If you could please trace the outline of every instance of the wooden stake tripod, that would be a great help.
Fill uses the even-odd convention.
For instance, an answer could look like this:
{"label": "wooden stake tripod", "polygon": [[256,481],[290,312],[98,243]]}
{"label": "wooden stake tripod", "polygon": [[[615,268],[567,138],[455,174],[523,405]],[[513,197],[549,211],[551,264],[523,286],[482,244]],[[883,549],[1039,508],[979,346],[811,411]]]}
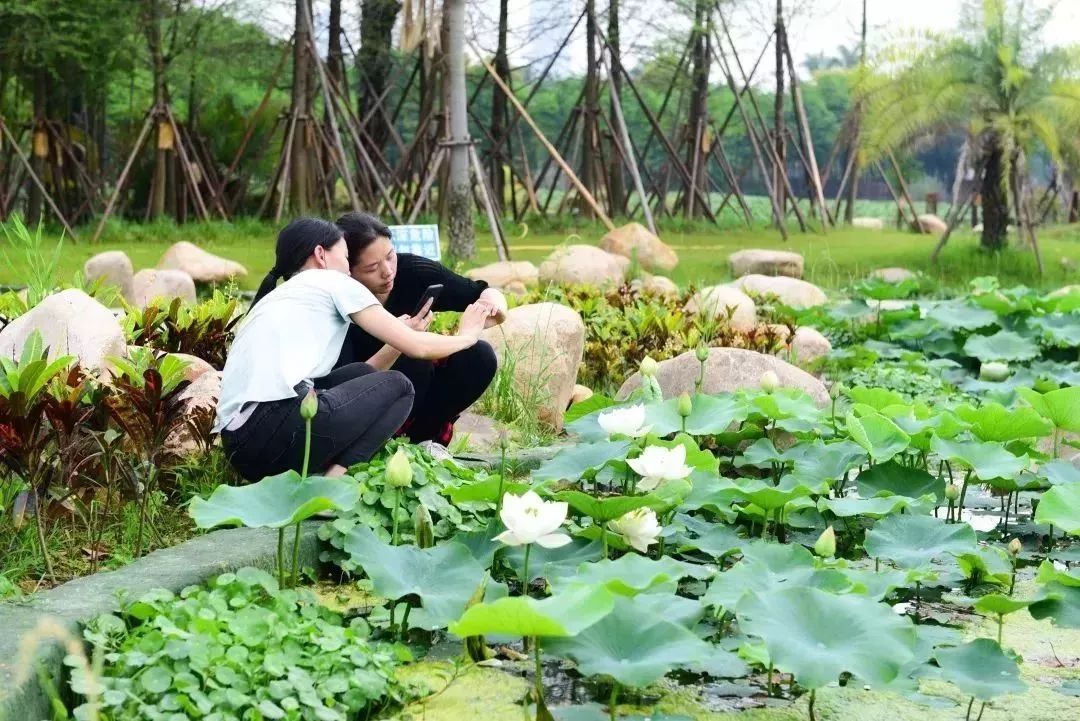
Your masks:
{"label": "wooden stake tripod", "polygon": [[[3,117],[0,115],[0,136],[10,144],[13,152],[18,159],[26,174],[41,193],[45,201],[54,214],[64,227],[69,236],[75,241],[77,237],[66,217],[61,211],[39,176],[34,171],[32,165],[8,127]],[[5,200],[5,209],[11,206]],[[11,192],[11,198],[14,199],[15,192]]]}

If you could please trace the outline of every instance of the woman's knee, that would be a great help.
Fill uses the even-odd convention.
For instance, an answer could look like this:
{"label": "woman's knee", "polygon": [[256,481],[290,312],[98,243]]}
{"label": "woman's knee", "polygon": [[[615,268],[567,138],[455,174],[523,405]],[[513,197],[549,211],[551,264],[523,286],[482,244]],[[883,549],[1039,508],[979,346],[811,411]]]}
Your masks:
{"label": "woman's knee", "polygon": [[486,341],[480,339],[474,346],[466,351],[469,355],[470,366],[478,376],[485,378],[489,381],[494,378],[498,368],[498,357],[492,345]]}
{"label": "woman's knee", "polygon": [[386,375],[385,381],[397,390],[397,398],[402,398],[406,397],[411,398],[415,395],[415,387],[413,382],[407,374],[398,370],[385,371]]}

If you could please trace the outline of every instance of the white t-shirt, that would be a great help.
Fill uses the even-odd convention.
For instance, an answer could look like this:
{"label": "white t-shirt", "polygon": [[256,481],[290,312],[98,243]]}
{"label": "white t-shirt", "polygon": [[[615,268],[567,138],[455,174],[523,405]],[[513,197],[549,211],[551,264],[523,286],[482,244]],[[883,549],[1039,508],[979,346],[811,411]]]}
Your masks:
{"label": "white t-shirt", "polygon": [[240,326],[228,355],[223,374],[215,431],[225,428],[247,403],[273,401],[293,397],[298,383],[327,375],[333,368],[340,354],[351,320],[350,315],[379,303],[367,288],[347,274],[328,269],[310,269],[298,273],[261,299],[249,313]]}

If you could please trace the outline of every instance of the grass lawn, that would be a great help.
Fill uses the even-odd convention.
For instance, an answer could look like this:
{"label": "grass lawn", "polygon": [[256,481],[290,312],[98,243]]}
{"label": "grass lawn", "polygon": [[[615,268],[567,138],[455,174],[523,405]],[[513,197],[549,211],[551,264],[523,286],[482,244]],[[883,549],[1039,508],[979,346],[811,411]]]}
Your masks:
{"label": "grass lawn", "polygon": [[[678,284],[711,284],[730,280],[727,256],[737,250],[750,247],[788,249],[804,254],[806,265],[805,278],[825,288],[843,288],[878,267],[901,266],[926,273],[947,288],[955,288],[980,275],[998,275],[1006,285],[1021,283],[1049,289],[1080,280],[1080,226],[1060,226],[1043,230],[1039,236],[1047,274],[1039,279],[1031,251],[1015,248],[994,256],[979,251],[977,237],[967,232],[955,233],[936,267],[928,259],[937,237],[889,230],[877,231],[842,228],[823,233],[792,234],[786,243],[774,229],[732,230],[699,225],[660,232],[663,239],[678,251],[681,262],[671,275]],[[267,223],[243,219],[232,224],[220,223],[177,225],[167,222],[140,224],[112,221],[97,244],[88,243],[92,228],[82,228],[79,242],[65,241],[58,266],[58,281],[69,282],[80,271],[86,259],[105,250],[124,249],[137,269],[155,266],[163,252],[174,242],[189,239],[210,251],[243,263],[251,272],[240,284],[253,290],[273,263],[273,249],[277,228]],[[566,231],[526,231],[517,227],[509,227],[512,258],[538,263],[556,246],[566,242],[598,244],[604,232],[599,224]],[[0,237],[0,285],[22,285],[26,276],[27,260]],[[477,230],[478,257],[471,265],[493,262],[497,258],[487,231]],[[46,231],[46,251],[50,253],[59,235]]]}

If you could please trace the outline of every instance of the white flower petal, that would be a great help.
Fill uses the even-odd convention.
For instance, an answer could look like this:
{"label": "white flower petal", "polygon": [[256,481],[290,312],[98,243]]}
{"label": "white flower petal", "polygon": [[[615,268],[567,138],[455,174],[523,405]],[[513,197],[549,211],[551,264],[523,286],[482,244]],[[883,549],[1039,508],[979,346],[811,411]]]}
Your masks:
{"label": "white flower petal", "polygon": [[571,537],[562,533],[552,533],[537,538],[535,542],[539,545],[546,548],[553,549],[563,547],[571,542]]}
{"label": "white flower petal", "polygon": [[509,546],[514,546],[523,545],[523,542],[510,530],[506,530],[495,537],[494,540]]}

